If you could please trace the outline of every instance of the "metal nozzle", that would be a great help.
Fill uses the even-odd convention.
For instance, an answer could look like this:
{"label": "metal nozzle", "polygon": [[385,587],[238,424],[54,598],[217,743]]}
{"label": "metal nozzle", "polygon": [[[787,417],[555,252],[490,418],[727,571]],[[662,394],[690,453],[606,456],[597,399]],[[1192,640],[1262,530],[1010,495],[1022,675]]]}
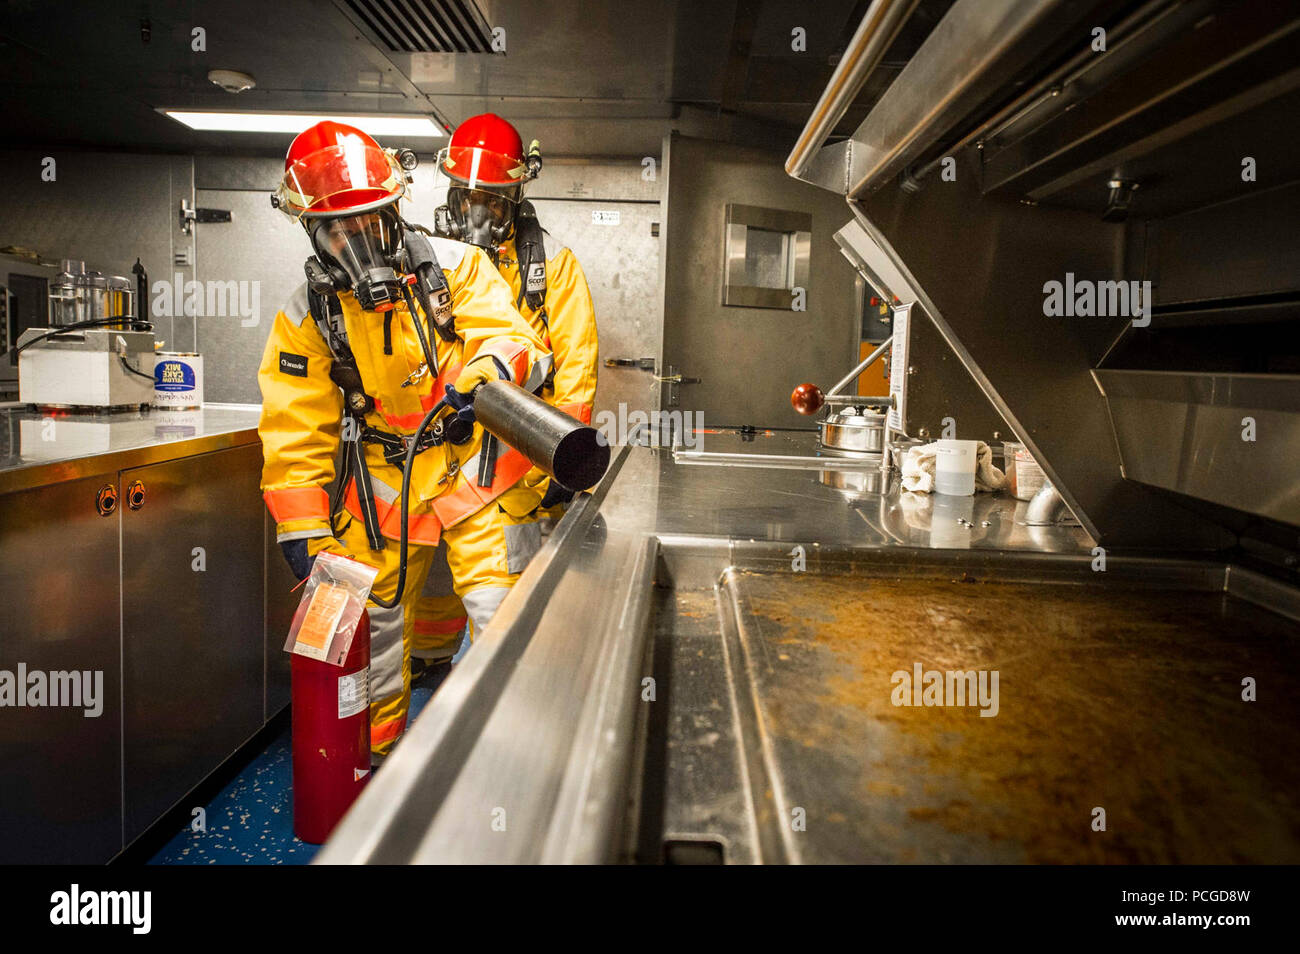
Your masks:
{"label": "metal nozzle", "polygon": [[474,415],[485,429],[521,453],[567,489],[578,491],[592,487],[603,477],[609,465],[610,449],[603,435],[514,384],[500,381],[482,384],[474,393]]}

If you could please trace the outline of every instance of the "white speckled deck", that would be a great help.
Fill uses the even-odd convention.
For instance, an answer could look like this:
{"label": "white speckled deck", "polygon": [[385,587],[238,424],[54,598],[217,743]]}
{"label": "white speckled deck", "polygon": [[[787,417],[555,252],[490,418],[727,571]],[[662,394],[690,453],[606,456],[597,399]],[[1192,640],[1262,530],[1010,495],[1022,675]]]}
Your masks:
{"label": "white speckled deck", "polygon": [[[293,836],[292,813],[291,731],[287,727],[206,805],[206,831],[193,831],[187,827],[176,835],[150,859],[149,864],[170,865],[309,864],[320,847],[305,843]],[[440,683],[443,676],[432,674],[413,686],[410,720],[414,721]]]}

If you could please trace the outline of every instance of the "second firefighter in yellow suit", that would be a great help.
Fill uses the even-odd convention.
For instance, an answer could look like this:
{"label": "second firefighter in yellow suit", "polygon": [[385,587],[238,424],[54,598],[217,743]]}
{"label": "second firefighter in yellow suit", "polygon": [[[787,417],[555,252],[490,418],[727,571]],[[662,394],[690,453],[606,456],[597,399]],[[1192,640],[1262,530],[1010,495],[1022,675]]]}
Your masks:
{"label": "second firefighter in yellow suit", "polygon": [[[323,550],[341,553],[379,569],[372,593],[391,602],[398,586],[403,443],[450,385],[465,395],[482,381],[505,378],[533,391],[550,374],[551,356],[541,339],[518,313],[509,288],[480,248],[441,239],[428,240],[447,296],[441,300],[447,334],[420,334],[423,311],[402,288],[412,280],[394,265],[392,229],[406,226],[389,197],[405,194],[395,159],[357,129],[325,122],[301,135],[291,149],[279,202],[304,222],[319,257],[311,259],[345,287],[321,301],[304,285],[275,319],[259,371],[263,408],[259,429],[264,449],[263,492],[281,543],[298,576],[305,576],[311,557]],[[410,692],[410,654],[415,606],[439,542],[446,544],[455,591],[479,626],[485,626],[541,541],[534,514],[542,492],[520,482],[532,464],[517,451],[502,446],[489,486],[478,485],[482,429],[474,424],[457,444],[446,441],[416,453],[410,481],[408,569],[402,602],[390,610],[371,605],[371,747],[379,758],[386,754],[405,728]],[[350,452],[362,456],[338,490],[343,507],[333,517],[326,485],[336,482],[336,463]],[[350,390],[337,377],[340,350],[348,353],[360,384]],[[355,414],[343,421],[346,403],[356,400]]]}
{"label": "second firefighter in yellow suit", "polygon": [[[585,274],[573,251],[542,230],[529,203],[523,201],[523,185],[540,170],[540,157],[536,142],[525,156],[521,138],[512,125],[495,114],[482,114],[460,123],[440,161],[439,174],[447,178],[447,205],[439,210],[438,229],[488,250],[511,289],[514,302],[554,356],[554,368],[540,396],[581,422],[590,424],[597,382],[597,334],[593,304]],[[448,569],[437,556],[416,610],[414,655],[429,664],[452,658],[459,646],[462,654],[476,634],[474,620],[453,590]],[[551,485],[545,474],[534,468],[522,483],[546,492],[536,515],[559,518],[570,495]]]}

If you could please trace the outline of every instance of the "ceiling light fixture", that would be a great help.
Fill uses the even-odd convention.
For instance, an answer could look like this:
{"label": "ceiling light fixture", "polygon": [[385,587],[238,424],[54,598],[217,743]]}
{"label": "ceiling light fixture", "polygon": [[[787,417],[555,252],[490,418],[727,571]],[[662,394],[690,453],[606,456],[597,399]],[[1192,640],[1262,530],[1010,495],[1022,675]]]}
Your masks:
{"label": "ceiling light fixture", "polygon": [[193,111],[161,108],[157,110],[196,131],[209,131],[296,134],[319,122],[329,120],[355,126],[376,137],[441,138],[444,131],[428,116],[411,114],[405,115],[276,113],[252,111],[235,112]]}
{"label": "ceiling light fixture", "polygon": [[238,94],[254,87],[256,83],[254,77],[246,73],[232,70],[217,69],[209,72],[206,77],[213,83],[222,89],[233,94]]}

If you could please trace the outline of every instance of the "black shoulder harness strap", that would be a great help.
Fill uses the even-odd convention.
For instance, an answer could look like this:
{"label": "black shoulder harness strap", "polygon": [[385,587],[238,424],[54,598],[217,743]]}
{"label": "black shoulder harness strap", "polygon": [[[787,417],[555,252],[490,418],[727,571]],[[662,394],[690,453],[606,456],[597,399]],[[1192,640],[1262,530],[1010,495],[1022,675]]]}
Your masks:
{"label": "black shoulder harness strap", "polygon": [[526,300],[531,309],[541,315],[543,322],[547,322],[544,306],[546,294],[546,256],[543,231],[532,203],[524,200],[520,205],[515,225],[516,235],[516,249],[520,278],[520,291],[516,301],[517,308]]}
{"label": "black shoulder harness strap", "polygon": [[[337,533],[336,520],[343,507],[343,498],[350,479],[355,484],[369,545],[373,551],[383,550],[385,546],[364,451],[364,443],[380,444],[384,449],[385,459],[400,469],[404,467],[409,438],[375,429],[366,423],[365,418],[375,407],[374,399],[365,392],[361,376],[348,342],[341,305],[336,293],[321,293],[309,287],[308,294],[310,313],[333,358],[330,373],[331,380],[342,390],[344,397],[344,419],[339,461],[336,467],[335,487],[330,512],[331,531]],[[417,447],[417,453],[442,443],[442,438],[429,431]]]}
{"label": "black shoulder harness strap", "polygon": [[364,391],[359,371],[347,340],[341,305],[336,294],[317,292],[309,287],[308,294],[310,313],[333,358],[329,376],[344,393],[344,414],[339,459],[336,469],[334,492],[330,512],[331,532],[338,534],[337,518],[343,507],[343,497],[350,480],[354,477],[369,544],[372,550],[383,550],[385,545],[379,526],[379,521],[361,439],[366,411],[373,406],[373,401]]}
{"label": "black shoulder harness strap", "polygon": [[307,293],[310,313],[317,328],[330,350],[336,363],[341,362],[355,366],[355,362],[348,343],[345,325],[343,319],[341,304],[336,293],[321,293],[309,287]]}

